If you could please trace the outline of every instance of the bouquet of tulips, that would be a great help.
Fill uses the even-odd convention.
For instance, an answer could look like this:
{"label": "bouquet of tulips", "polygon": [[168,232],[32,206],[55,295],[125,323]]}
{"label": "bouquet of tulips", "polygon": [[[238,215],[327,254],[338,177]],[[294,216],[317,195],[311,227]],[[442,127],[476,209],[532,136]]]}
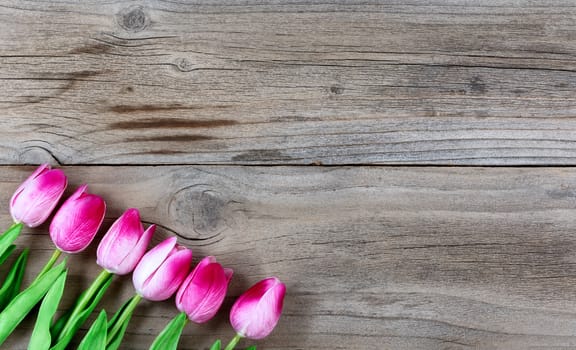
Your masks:
{"label": "bouquet of tulips", "polygon": [[[146,252],[156,227],[152,225],[144,229],[138,209],[127,209],[111,226],[98,245],[96,263],[103,269],[91,285],[81,294],[70,309],[56,317],[57,308],[64,293],[67,273],[66,258],[57,264],[63,253],[74,254],[82,252],[94,239],[104,219],[106,208],[105,202],[100,196],[89,193],[86,185],[81,185],[57,210],[49,226],[50,236],[56,248],[51,257],[30,285],[21,290],[29,252],[25,248],[11,265],[0,290],[0,346],[26,316],[38,305],[35,325],[27,348],[35,350],[63,350],[70,346],[76,333],[97,307],[115,275],[121,276],[131,274],[135,293],[110,318],[105,310],[101,311],[79,344],[78,349],[103,350],[118,350],[133,312],[142,299],[153,301],[167,300],[175,294],[175,306],[181,312],[171,320],[150,346],[150,349],[162,350],[177,349],[179,339],[187,322],[203,323],[215,316],[225,297],[233,272],[219,264],[213,256],[204,257],[191,271],[192,250],[178,244],[176,237],[168,238]],[[67,179],[63,171],[43,164],[16,190],[10,201],[10,210],[14,224],[0,236],[0,265],[16,250],[15,242],[24,225],[34,228],[45,222],[61,200],[67,185]],[[263,339],[274,329],[280,317],[286,288],[277,278],[271,277],[258,282],[238,298],[230,311],[230,322],[236,334],[224,349],[232,350],[242,338]],[[221,350],[221,342],[217,339],[209,350]]]}

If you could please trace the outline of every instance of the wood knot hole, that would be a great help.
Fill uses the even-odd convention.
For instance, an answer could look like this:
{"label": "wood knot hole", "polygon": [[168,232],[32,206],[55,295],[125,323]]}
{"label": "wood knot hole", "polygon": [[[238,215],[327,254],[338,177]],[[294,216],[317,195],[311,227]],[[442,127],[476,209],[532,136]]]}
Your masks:
{"label": "wood knot hole", "polygon": [[118,19],[118,23],[124,30],[132,32],[139,32],[145,29],[149,26],[150,22],[149,17],[142,6],[131,6],[119,12]]}
{"label": "wood knot hole", "polygon": [[485,82],[478,76],[474,76],[469,82],[470,90],[474,93],[482,94],[486,93],[487,89],[487,86]]}
{"label": "wood knot hole", "polygon": [[194,66],[192,62],[185,58],[180,58],[175,61],[175,65],[178,71],[183,72],[189,72],[193,70],[194,70]]}
{"label": "wood knot hole", "polygon": [[184,238],[199,240],[209,239],[218,235],[233,225],[233,213],[228,201],[224,197],[222,193],[204,186],[192,186],[178,191],[173,197],[169,205],[169,211],[172,219],[179,227],[186,228],[182,234]]}
{"label": "wood knot hole", "polygon": [[339,86],[331,86],[329,90],[331,94],[338,95],[339,95],[343,94],[344,90],[344,88]]}

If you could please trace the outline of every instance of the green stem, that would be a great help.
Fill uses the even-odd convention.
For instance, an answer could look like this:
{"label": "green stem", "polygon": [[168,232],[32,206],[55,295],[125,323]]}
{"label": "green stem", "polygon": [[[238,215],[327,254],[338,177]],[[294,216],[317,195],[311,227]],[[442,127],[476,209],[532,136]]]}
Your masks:
{"label": "green stem", "polygon": [[19,222],[14,222],[4,233],[9,231],[16,227],[16,226],[21,225],[23,226],[23,223]]}
{"label": "green stem", "polygon": [[[103,285],[107,282],[112,274],[108,270],[103,269],[97,277],[89,288],[83,293],[78,301],[75,305],[74,308],[62,330],[59,335],[66,335],[70,328],[74,327],[74,322],[79,314],[83,312],[86,307],[100,290]],[[60,339],[56,340],[60,342]]]}
{"label": "green stem", "polygon": [[135,294],[130,301],[124,310],[122,310],[122,314],[120,315],[115,323],[108,333],[107,336],[108,341],[111,341],[121,329],[125,321],[130,318],[134,310],[139,303],[143,299],[139,294]]}
{"label": "green stem", "polygon": [[229,343],[226,347],[225,350],[233,350],[240,340],[241,340],[242,336],[238,334],[235,335],[235,336]]}
{"label": "green stem", "polygon": [[56,249],[55,249],[52,254],[51,258],[49,260],[43,268],[36,278],[37,279],[44,274],[50,269],[51,269],[62,253],[60,250]]}

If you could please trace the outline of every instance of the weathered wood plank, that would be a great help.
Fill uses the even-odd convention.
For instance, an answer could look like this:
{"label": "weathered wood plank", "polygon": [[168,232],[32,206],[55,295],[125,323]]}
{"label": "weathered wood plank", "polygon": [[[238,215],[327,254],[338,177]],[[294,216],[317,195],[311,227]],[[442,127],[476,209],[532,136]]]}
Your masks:
{"label": "weathered wood plank", "polygon": [[[108,224],[127,207],[140,207],[144,220],[162,225],[156,240],[174,233],[195,252],[195,260],[211,253],[236,272],[223,316],[203,327],[188,326],[181,349],[205,349],[214,335],[228,339],[232,333],[225,316],[235,296],[260,278],[276,274],[288,284],[285,312],[275,332],[261,344],[263,349],[393,349],[397,350],[474,349],[534,349],[571,348],[576,341],[576,244],[574,213],[576,202],[576,170],[568,168],[421,168],[365,167],[337,168],[315,167],[240,167],[216,166],[108,167],[66,167],[72,187],[87,182],[93,192],[103,195],[109,204]],[[136,312],[135,321],[129,330],[129,349],[145,349],[176,310],[168,303],[144,303]],[[93,252],[70,257],[72,271],[66,302],[96,275]],[[48,256],[52,245],[42,230],[28,230],[18,243],[32,247],[30,275],[37,271]],[[1,167],[0,203],[6,203],[15,187],[31,170],[27,167]],[[133,292],[129,279],[117,279],[106,305],[112,311]],[[9,340],[8,349],[24,348],[27,330],[23,329]],[[0,214],[0,223],[6,227],[10,222],[6,207]]]}
{"label": "weathered wood plank", "polygon": [[363,1],[298,1],[270,3],[242,1],[181,2],[173,1],[141,1],[136,5],[120,1],[49,2],[1,0],[0,7],[0,106],[4,117],[0,122],[0,162],[4,164],[36,163],[48,160],[65,164],[359,164],[363,163],[508,165],[527,164],[576,164],[575,132],[576,98],[576,32],[573,25],[576,9],[572,1],[423,1],[367,3]]}

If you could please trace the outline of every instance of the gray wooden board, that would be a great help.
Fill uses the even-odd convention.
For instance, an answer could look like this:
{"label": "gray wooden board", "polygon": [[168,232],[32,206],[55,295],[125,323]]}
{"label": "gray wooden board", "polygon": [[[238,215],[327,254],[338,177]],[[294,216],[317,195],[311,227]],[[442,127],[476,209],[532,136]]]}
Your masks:
{"label": "gray wooden board", "polygon": [[36,1],[0,0],[0,164],[52,162],[63,164],[358,164],[575,165],[576,49],[575,10],[573,1],[345,1],[292,1],[288,2],[226,1],[80,1]]}
{"label": "gray wooden board", "polygon": [[[194,251],[196,261],[209,254],[236,271],[223,312],[204,326],[188,325],[182,339],[181,349],[206,349],[215,337],[227,340],[233,335],[226,316],[236,296],[259,279],[275,274],[289,285],[285,310],[276,332],[258,344],[261,349],[520,350],[576,349],[576,291],[574,221],[576,198],[575,168],[403,167],[397,165],[575,165],[576,117],[575,5],[573,1],[325,1],[30,1],[0,0],[0,183],[0,224],[10,225],[7,204],[11,194],[33,168],[20,165],[45,162],[63,166],[70,176],[71,190],[85,182],[109,204],[105,228],[128,207],[140,207],[144,221],[160,225],[155,243],[172,234]],[[171,302],[142,304],[136,311],[123,349],[145,349],[177,310]],[[95,244],[85,253],[70,258],[71,271],[63,308],[96,277]],[[46,227],[24,232],[18,243],[32,248],[26,283],[38,272],[52,250]],[[129,278],[116,278],[102,307],[112,312],[133,293]],[[34,320],[30,317],[4,347],[24,350]],[[312,164],[340,165],[336,167],[301,166]]]}
{"label": "gray wooden board", "polygon": [[[160,225],[154,242],[174,234],[195,253],[195,261],[209,254],[236,272],[221,316],[203,326],[189,325],[182,340],[181,349],[205,349],[216,336],[228,340],[233,334],[226,317],[234,298],[257,280],[274,274],[289,287],[283,315],[273,335],[258,343],[262,349],[388,349],[392,350],[477,349],[572,349],[576,341],[576,240],[574,222],[576,195],[576,170],[567,168],[535,168],[339,167],[137,166],[82,166],[63,168],[70,177],[70,191],[87,182],[91,192],[103,195],[109,206],[105,228],[127,207],[139,207],[144,221]],[[144,350],[176,311],[171,301],[162,303],[144,302],[136,311],[124,348]],[[97,274],[94,243],[89,251],[69,258],[71,271],[63,305],[67,305]],[[44,227],[26,231],[17,244],[32,248],[26,284],[49,257],[52,246]],[[0,203],[7,203],[12,190],[28,175],[31,167],[3,166],[0,187]],[[103,306],[112,312],[133,293],[130,278],[116,278]],[[23,348],[34,319],[29,319],[6,344],[9,349]],[[0,219],[2,226],[10,225],[8,210],[4,204]]]}

